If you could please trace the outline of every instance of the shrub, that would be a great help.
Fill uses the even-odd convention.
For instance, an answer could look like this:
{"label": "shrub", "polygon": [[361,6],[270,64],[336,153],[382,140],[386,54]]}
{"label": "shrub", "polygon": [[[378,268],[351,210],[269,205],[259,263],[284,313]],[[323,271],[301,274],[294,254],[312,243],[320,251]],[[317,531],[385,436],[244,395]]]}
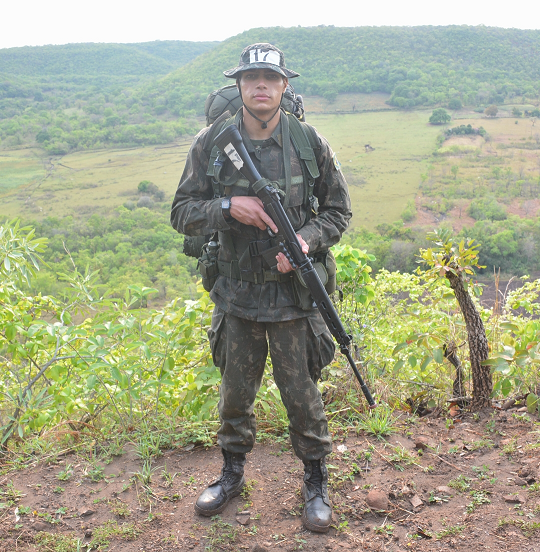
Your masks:
{"label": "shrub", "polygon": [[493,221],[500,220],[504,220],[508,217],[505,208],[492,198],[480,198],[472,201],[467,210],[467,214],[476,220],[489,220]]}

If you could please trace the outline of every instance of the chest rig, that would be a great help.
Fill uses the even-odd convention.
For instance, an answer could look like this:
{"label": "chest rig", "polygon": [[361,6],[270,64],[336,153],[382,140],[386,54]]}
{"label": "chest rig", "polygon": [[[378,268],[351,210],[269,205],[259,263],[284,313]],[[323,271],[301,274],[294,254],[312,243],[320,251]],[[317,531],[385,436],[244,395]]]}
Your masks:
{"label": "chest rig", "polygon": [[[282,141],[284,178],[274,184],[283,197],[283,205],[286,210],[291,203],[291,190],[293,190],[293,205],[303,205],[306,215],[303,225],[317,212],[318,204],[314,192],[315,181],[320,175],[315,153],[320,147],[317,135],[312,127],[299,121],[295,116],[282,111],[280,120]],[[217,268],[220,274],[230,278],[256,283],[271,281],[285,282],[290,280],[292,274],[282,274],[271,269],[276,265],[276,255],[281,249],[276,238],[269,238],[262,240],[253,240],[225,231],[212,238],[220,243],[220,251],[217,261]],[[249,184],[235,168],[231,173],[232,166],[226,155],[213,145],[214,138],[227,126],[233,124],[241,125],[241,110],[232,118],[228,112],[223,113],[213,124],[206,138],[204,148],[209,156],[209,162],[206,175],[211,179],[214,199],[235,194],[232,191],[239,189],[248,193]],[[291,142],[298,159],[302,175],[292,176],[291,171]],[[296,196],[299,189],[303,195],[299,203]]]}

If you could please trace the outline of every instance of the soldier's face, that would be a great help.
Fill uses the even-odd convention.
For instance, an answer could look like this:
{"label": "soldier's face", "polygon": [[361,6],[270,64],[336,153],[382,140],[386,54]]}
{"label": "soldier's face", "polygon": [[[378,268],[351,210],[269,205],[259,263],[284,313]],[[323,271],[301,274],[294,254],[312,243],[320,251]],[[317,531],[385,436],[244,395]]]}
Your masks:
{"label": "soldier's face", "polygon": [[243,100],[249,109],[258,114],[275,111],[280,103],[282,95],[287,87],[288,79],[276,72],[269,69],[257,69],[243,72],[240,79],[240,84]]}

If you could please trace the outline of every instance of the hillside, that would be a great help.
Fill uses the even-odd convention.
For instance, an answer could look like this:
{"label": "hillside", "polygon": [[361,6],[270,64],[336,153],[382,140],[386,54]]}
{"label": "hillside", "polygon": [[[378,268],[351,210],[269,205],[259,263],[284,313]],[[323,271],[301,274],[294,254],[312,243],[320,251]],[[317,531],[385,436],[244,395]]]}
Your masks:
{"label": "hillside", "polygon": [[391,94],[389,104],[402,107],[443,103],[457,97],[465,105],[500,103],[513,97],[526,95],[537,99],[540,86],[540,31],[466,26],[431,27],[373,27],[339,28],[322,26],[311,28],[266,28],[253,29],[231,38],[146,89],[143,99],[186,110],[192,109],[201,114],[206,95],[213,89],[226,83],[221,71],[236,65],[241,49],[249,44],[263,41],[275,44],[285,51],[288,65],[302,75],[293,82],[299,92],[310,95],[321,95],[333,100],[339,93],[355,93],[385,92]]}
{"label": "hillside", "polygon": [[15,76],[48,77],[54,75],[68,76],[83,75],[91,76],[104,75],[112,76],[133,75],[163,75],[187,63],[203,53],[216,46],[218,42],[157,41],[145,43],[121,44],[102,44],[86,43],[61,45],[31,46],[0,49],[0,74]]}
{"label": "hillside", "polygon": [[252,29],[218,44],[170,41],[135,44],[78,44],[0,50],[0,147],[7,147],[36,142],[51,154],[63,154],[75,150],[115,145],[135,146],[170,142],[197,129],[194,117],[203,115],[204,100],[209,92],[227,83],[221,71],[236,64],[241,50],[249,43],[271,41],[287,52],[287,63],[302,74],[294,83],[298,92],[333,102],[339,94],[379,93],[389,95],[387,103],[400,109],[418,106],[447,105],[450,100],[469,106],[484,106],[494,103],[530,101],[537,102],[540,84],[540,31],[462,26],[434,27],[374,27],[338,28],[321,26],[308,28],[266,28]]}

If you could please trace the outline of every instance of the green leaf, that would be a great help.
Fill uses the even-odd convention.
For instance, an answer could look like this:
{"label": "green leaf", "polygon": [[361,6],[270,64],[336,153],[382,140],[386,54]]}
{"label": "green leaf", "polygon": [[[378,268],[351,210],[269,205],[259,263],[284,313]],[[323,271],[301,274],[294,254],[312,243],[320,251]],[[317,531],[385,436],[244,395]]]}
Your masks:
{"label": "green leaf", "polygon": [[408,343],[406,342],[402,342],[395,346],[392,352],[392,355],[396,355],[395,354],[403,349],[408,346]]}
{"label": "green leaf", "polygon": [[526,400],[527,409],[529,413],[530,414],[534,414],[537,408],[539,403],[539,399],[537,395],[533,393],[529,393]]}
{"label": "green leaf", "polygon": [[410,365],[412,368],[416,367],[417,363],[417,358],[415,355],[411,355],[410,357],[409,355],[408,361]]}
{"label": "green leaf", "polygon": [[433,357],[434,361],[438,364],[442,364],[444,356],[442,348],[436,348],[433,353]]}
{"label": "green leaf", "polygon": [[404,360],[400,359],[395,364],[392,370],[392,372],[395,376],[400,371],[404,364]]}
{"label": "green leaf", "polygon": [[88,389],[94,389],[95,386],[98,381],[97,377],[96,376],[92,374],[87,379],[87,385]]}
{"label": "green leaf", "polygon": [[508,396],[512,388],[512,384],[508,378],[505,378],[501,383],[501,390],[504,397]]}
{"label": "green leaf", "polygon": [[5,330],[6,338],[10,341],[14,339],[16,335],[17,332],[15,324],[10,324],[6,325]]}
{"label": "green leaf", "polygon": [[119,370],[116,366],[112,366],[111,369],[111,374],[114,379],[119,383],[123,382],[122,381],[122,376]]}
{"label": "green leaf", "polygon": [[434,359],[430,356],[426,356],[423,361],[420,367],[420,371],[423,372],[424,372],[427,367],[431,362]]}

